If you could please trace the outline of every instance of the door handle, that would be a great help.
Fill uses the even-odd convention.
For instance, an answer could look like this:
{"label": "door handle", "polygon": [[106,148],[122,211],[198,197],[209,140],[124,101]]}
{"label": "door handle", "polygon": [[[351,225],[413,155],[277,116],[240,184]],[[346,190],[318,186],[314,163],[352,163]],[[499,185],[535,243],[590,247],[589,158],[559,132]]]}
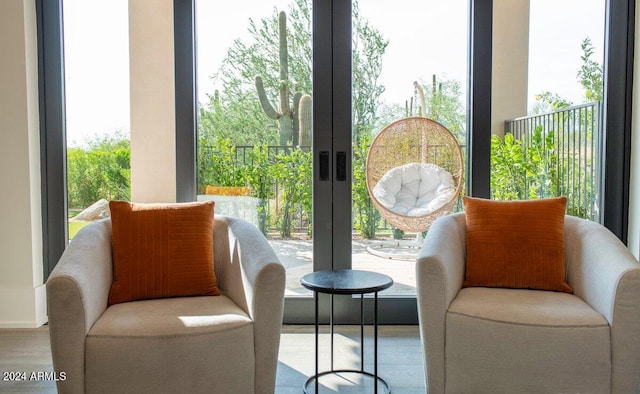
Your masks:
{"label": "door handle", "polygon": [[346,174],[347,170],[346,169],[347,165],[346,160],[346,152],[342,151],[338,151],[336,154],[336,180],[339,181],[346,181]]}
{"label": "door handle", "polygon": [[329,151],[322,151],[320,152],[319,153],[319,176],[321,181],[329,181],[330,179],[329,162],[330,162],[329,157],[330,156]]}

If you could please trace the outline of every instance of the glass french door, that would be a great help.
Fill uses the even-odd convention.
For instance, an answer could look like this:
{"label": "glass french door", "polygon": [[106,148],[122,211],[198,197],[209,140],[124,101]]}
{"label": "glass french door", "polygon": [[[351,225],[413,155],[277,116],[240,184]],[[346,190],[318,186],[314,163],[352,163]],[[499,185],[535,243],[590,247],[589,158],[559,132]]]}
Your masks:
{"label": "glass french door", "polygon": [[[351,123],[352,177],[352,229],[352,268],[378,271],[394,278],[394,286],[382,294],[388,304],[393,304],[397,315],[405,315],[410,313],[416,293],[415,262],[423,232],[402,231],[373,204],[366,182],[367,174],[376,171],[366,165],[372,140],[388,125],[404,118],[426,117],[443,125],[451,132],[465,153],[467,121],[467,82],[468,0],[436,1],[399,0],[392,3],[382,0],[353,1],[351,10],[352,118]],[[398,156],[397,166],[404,164]],[[420,228],[426,232],[428,224]],[[389,248],[389,244],[402,245]]]}
{"label": "glass french door", "polygon": [[[317,193],[312,182],[316,145],[312,138],[314,127],[312,113],[314,102],[318,100],[312,81],[316,78],[312,56],[312,2],[305,0],[245,0],[238,3],[228,3],[211,0],[197,0],[195,4],[199,110],[198,129],[198,200],[215,200],[215,213],[240,217],[256,225],[264,234],[287,270],[286,298],[310,300],[312,294],[300,286],[300,277],[314,270],[314,245],[323,232],[315,228],[313,209]],[[325,127],[324,134],[332,131]]]}
{"label": "glass french door", "polygon": [[[313,294],[300,286],[300,278],[309,271],[331,269],[363,269],[382,272],[394,278],[395,286],[380,294],[380,323],[417,323],[414,261],[380,258],[366,250],[372,243],[393,238],[394,230],[377,212],[369,197],[365,181],[366,159],[370,142],[386,124],[401,118],[418,115],[416,86],[426,92],[426,106],[419,115],[430,116],[440,111],[438,121],[449,124],[464,142],[467,50],[467,1],[445,2],[402,0],[391,5],[384,0],[301,0],[245,1],[245,6],[229,5],[211,0],[196,1],[196,23],[199,114],[198,135],[198,200],[216,200],[216,214],[239,215],[262,229],[287,269],[285,323],[313,323]],[[337,296],[335,314],[338,323],[359,322],[359,299]],[[425,15],[453,20],[450,24],[437,30],[423,23]],[[327,316],[328,300],[321,299],[321,315]],[[448,105],[446,111],[438,110],[443,102]],[[409,240],[416,234],[404,234]]]}
{"label": "glass french door", "polygon": [[[421,116],[431,118],[446,126],[457,138],[464,151],[467,122],[466,98],[468,1],[449,2],[402,0],[392,3],[383,0],[349,1],[314,2],[314,18],[327,17],[330,29],[318,21],[314,21],[314,93],[317,98],[320,89],[331,87],[324,97],[328,103],[314,101],[314,130],[333,130],[330,134],[315,133],[314,207],[314,259],[317,269],[362,269],[385,273],[394,279],[394,286],[380,294],[381,322],[410,324],[417,322],[416,303],[415,257],[402,258],[402,250],[393,258],[385,258],[371,253],[370,249],[379,243],[400,238],[409,244],[417,233],[401,233],[382,217],[373,203],[366,184],[367,158],[372,140],[387,124],[406,117]],[[340,297],[336,309],[341,322],[356,322],[358,318],[359,300]],[[333,166],[330,180],[322,180],[322,155],[328,155]],[[317,228],[327,229],[325,238],[318,238]],[[425,23],[425,18],[447,22],[433,24]]]}

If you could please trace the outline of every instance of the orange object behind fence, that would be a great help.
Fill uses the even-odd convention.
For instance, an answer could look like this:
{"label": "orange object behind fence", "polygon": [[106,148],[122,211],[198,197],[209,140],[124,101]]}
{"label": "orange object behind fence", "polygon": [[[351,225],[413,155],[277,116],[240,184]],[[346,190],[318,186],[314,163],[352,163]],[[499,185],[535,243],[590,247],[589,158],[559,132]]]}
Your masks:
{"label": "orange object behind fence", "polygon": [[205,195],[213,195],[236,196],[249,196],[252,190],[248,187],[237,187],[215,186],[207,185],[205,191]]}

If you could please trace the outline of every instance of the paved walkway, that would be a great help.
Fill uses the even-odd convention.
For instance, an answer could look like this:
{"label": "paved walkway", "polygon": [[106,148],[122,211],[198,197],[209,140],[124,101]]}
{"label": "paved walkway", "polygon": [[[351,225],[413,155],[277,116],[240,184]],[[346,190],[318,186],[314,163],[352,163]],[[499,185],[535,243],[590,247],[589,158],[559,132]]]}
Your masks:
{"label": "paved walkway", "polygon": [[[394,285],[380,294],[387,296],[415,296],[416,292],[415,285],[415,258],[408,260],[389,259],[375,256],[367,251],[367,247],[376,242],[368,240],[354,240],[352,248],[353,255],[352,264],[353,269],[369,270],[386,274],[394,280]],[[313,293],[305,289],[300,284],[300,279],[303,275],[312,272],[312,241],[297,239],[288,240],[270,239],[272,245],[287,271],[287,281],[286,296],[309,296]],[[199,195],[197,200],[216,200],[216,214],[223,214],[242,218],[257,226],[257,207],[258,199],[250,197]]]}
{"label": "paved walkway", "polygon": [[[380,294],[384,296],[415,296],[416,292],[415,265],[415,259],[409,260],[388,259],[376,256],[367,251],[368,246],[374,244],[374,241],[362,240],[354,240],[352,249],[353,255],[352,265],[354,269],[368,270],[383,273],[394,279],[394,285]],[[300,285],[300,279],[303,275],[312,272],[312,240],[269,240],[287,271],[287,281],[286,296],[311,296],[311,292]]]}

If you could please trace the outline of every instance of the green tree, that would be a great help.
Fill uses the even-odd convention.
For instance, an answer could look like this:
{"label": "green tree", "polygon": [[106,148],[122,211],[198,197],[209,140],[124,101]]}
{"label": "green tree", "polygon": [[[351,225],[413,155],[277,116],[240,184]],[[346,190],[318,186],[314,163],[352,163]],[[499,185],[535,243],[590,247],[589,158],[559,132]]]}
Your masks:
{"label": "green tree", "polygon": [[352,193],[354,217],[354,226],[364,238],[375,238],[381,215],[370,198],[366,181],[366,159],[370,145],[372,140],[371,133],[362,133],[360,140],[353,146],[353,182]]}
{"label": "green tree", "polygon": [[244,167],[244,173],[253,196],[259,199],[258,208],[257,206],[259,228],[266,236],[270,222],[269,199],[274,196],[275,178],[273,162],[269,159],[268,144],[261,145],[257,145],[248,153],[249,161],[248,165]]}
{"label": "green tree", "polygon": [[403,117],[422,116],[435,120],[442,124],[462,142],[466,133],[466,109],[461,83],[454,79],[448,79],[446,75],[442,76],[433,75],[431,82],[413,81],[414,95],[406,101],[404,105],[396,103],[386,105],[378,111],[379,115],[374,130],[380,130],[390,123]]}
{"label": "green tree", "polygon": [[[262,145],[265,141],[272,145],[278,144],[277,124],[266,116],[261,107],[254,83],[256,75],[262,77],[268,99],[276,102],[279,84],[279,63],[278,10],[274,8],[273,14],[258,21],[249,18],[249,39],[236,39],[228,50],[226,56],[217,72],[212,77],[222,88],[209,97],[209,102],[200,110],[201,120],[199,130],[200,135],[206,138],[222,134],[236,145]],[[288,18],[288,77],[291,90],[296,91],[311,92],[311,66],[312,62],[311,43],[311,13],[310,2],[305,0],[296,0],[291,3],[287,12]]]}
{"label": "green tree", "polygon": [[558,196],[558,178],[557,169],[558,159],[555,151],[554,134],[551,130],[543,136],[542,126],[538,126],[530,137],[530,141],[526,140],[516,140],[512,134],[505,134],[503,139],[495,135],[492,136],[491,145],[491,186],[493,198],[499,200],[514,200],[531,199]]}
{"label": "green tree", "polygon": [[[227,91],[223,100],[220,92],[216,90],[209,98],[209,102],[206,107],[200,107],[199,112],[198,132],[200,141],[214,141],[218,139],[228,139],[236,145],[260,145],[264,142],[274,145],[278,142],[274,126],[265,121],[264,116],[259,109],[257,99],[251,94],[239,94],[232,99]],[[208,144],[204,144],[200,147],[205,148]],[[239,80],[233,83],[239,85]]]}
{"label": "green tree", "polygon": [[130,146],[129,139],[123,137],[120,133],[113,136],[100,137],[90,141],[87,148],[70,148],[67,152],[67,175],[69,207],[77,209],[85,208],[102,198],[110,200],[128,200],[130,196]]}
{"label": "green tree", "polygon": [[[583,103],[599,101],[603,100],[603,69],[602,64],[593,59],[595,49],[589,37],[586,37],[581,44],[582,53],[581,58],[582,63],[577,73],[577,77],[580,84],[584,90],[584,98]],[[549,91],[544,91],[536,95],[536,101],[532,111],[533,115],[545,113],[554,112],[573,105],[573,102],[562,97],[556,93]]]}
{"label": "green tree", "polygon": [[292,214],[297,207],[300,207],[305,215],[309,218],[311,217],[312,164],[311,159],[311,153],[305,152],[299,149],[292,149],[291,152],[284,153],[277,156],[276,161],[273,166],[274,174],[279,186],[282,200],[282,207],[279,211],[278,223],[280,231],[280,235],[285,238],[290,237],[292,233],[293,219]]}
{"label": "green tree", "polygon": [[601,101],[603,97],[603,68],[601,64],[593,60],[594,47],[589,37],[586,37],[581,44],[581,48],[583,53],[581,57],[582,64],[578,72],[578,78],[585,91],[585,98],[587,102]]}
{"label": "green tree", "polygon": [[198,182],[203,188],[207,185],[216,186],[246,186],[246,181],[243,163],[238,162],[236,155],[236,146],[232,144],[231,139],[215,136],[211,138],[199,138],[200,153],[198,163],[198,169],[199,177]]}
{"label": "green tree", "polygon": [[[221,89],[211,96],[200,112],[201,118],[199,131],[201,136],[207,137],[224,133],[235,145],[259,145],[266,141],[272,144],[278,143],[277,124],[265,115],[260,105],[254,81],[256,76],[261,76],[267,97],[271,102],[278,102],[280,84],[279,61],[278,10],[274,8],[273,15],[258,21],[249,19],[249,39],[236,39],[228,50],[225,59],[217,72],[213,75],[213,79],[219,82]],[[378,82],[384,53],[388,44],[379,31],[370,25],[359,13],[357,2],[354,2],[353,73],[353,123],[356,135],[367,126],[371,127],[376,117],[380,95],[385,89]],[[293,0],[287,11],[287,27],[288,69],[289,91],[312,94],[311,0]]]}
{"label": "green tree", "polygon": [[556,93],[545,91],[540,93],[535,96],[536,102],[532,111],[534,115],[546,113],[555,112],[571,106],[574,104],[570,101],[565,99]]}
{"label": "green tree", "polygon": [[431,85],[426,87],[424,94],[426,107],[424,116],[434,120],[442,124],[460,140],[464,140],[466,125],[466,116],[461,85],[459,81],[451,79],[445,77],[438,80],[437,76],[433,74]]}
{"label": "green tree", "polygon": [[357,0],[353,2],[353,26],[354,34],[352,42],[352,121],[354,145],[358,145],[361,134],[367,134],[371,131],[378,120],[378,113],[381,105],[380,97],[385,90],[384,86],[379,83],[378,79],[382,69],[382,60],[389,43],[376,28],[371,25],[360,13]]}

